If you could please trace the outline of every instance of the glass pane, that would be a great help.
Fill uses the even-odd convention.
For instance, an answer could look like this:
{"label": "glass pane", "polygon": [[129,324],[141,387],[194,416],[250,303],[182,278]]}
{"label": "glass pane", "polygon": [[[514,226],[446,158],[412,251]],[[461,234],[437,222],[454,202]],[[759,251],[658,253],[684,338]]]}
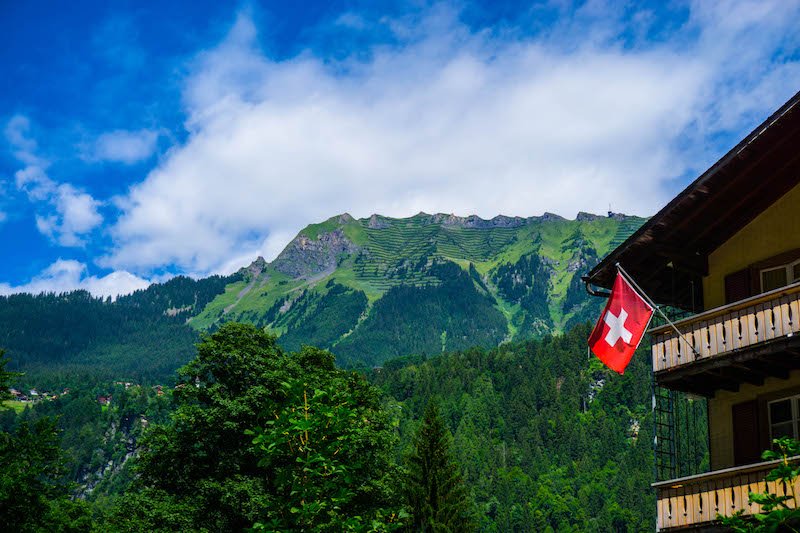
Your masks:
{"label": "glass pane", "polygon": [[762,277],[762,290],[764,292],[779,288],[787,285],[786,272],[786,268],[779,268],[770,270],[762,271],[761,275]]}
{"label": "glass pane", "polygon": [[798,263],[793,266],[793,281],[797,281],[800,280],[800,263]]}
{"label": "glass pane", "polygon": [[781,400],[770,404],[770,421],[773,425],[784,422],[790,422],[792,419],[791,399]]}
{"label": "glass pane", "polygon": [[775,439],[786,436],[794,438],[793,429],[793,422],[787,422],[785,423],[777,424],[772,426],[772,438]]}

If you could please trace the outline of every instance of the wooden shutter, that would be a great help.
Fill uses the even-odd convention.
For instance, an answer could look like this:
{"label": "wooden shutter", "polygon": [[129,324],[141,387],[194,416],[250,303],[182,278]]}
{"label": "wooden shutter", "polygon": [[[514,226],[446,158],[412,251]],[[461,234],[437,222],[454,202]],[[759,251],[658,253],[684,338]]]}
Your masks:
{"label": "wooden shutter", "polygon": [[759,433],[760,428],[759,423],[759,409],[757,400],[737,404],[732,407],[734,461],[736,466],[759,462],[761,457],[761,441]]}
{"label": "wooden shutter", "polygon": [[726,303],[732,303],[749,297],[753,294],[751,284],[751,275],[749,269],[744,269],[730,274],[725,277],[725,295]]}

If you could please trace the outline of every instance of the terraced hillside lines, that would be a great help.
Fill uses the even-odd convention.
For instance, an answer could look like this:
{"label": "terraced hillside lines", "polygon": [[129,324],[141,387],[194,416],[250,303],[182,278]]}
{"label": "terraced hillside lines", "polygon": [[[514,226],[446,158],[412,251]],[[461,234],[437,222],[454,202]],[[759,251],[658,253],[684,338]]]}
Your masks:
{"label": "terraced hillside lines", "polygon": [[372,289],[382,292],[401,284],[418,286],[439,283],[435,277],[425,275],[423,268],[427,263],[427,259],[435,252],[435,237],[439,227],[430,225],[423,225],[418,222],[393,221],[387,228],[366,228],[367,240],[366,251],[357,257],[354,264],[354,269],[357,277]]}
{"label": "terraced hillside lines", "polygon": [[621,221],[617,229],[617,231],[610,244],[609,250],[613,250],[621,244],[631,235],[641,227],[647,219],[636,217],[627,217]]}
{"label": "terraced hillside lines", "polygon": [[424,274],[424,268],[432,257],[442,257],[466,264],[489,261],[517,240],[519,228],[467,228],[428,223],[419,219],[413,218],[406,220],[383,219],[385,227],[375,228],[365,227],[367,239],[364,253],[356,259],[354,269],[358,278],[372,289],[382,292],[401,284],[419,286],[439,283],[438,279]]}
{"label": "terraced hillside lines", "polygon": [[463,259],[474,263],[487,261],[494,257],[516,241],[519,232],[519,228],[467,228],[442,226],[437,235],[437,250],[444,256],[456,259]]}
{"label": "terraced hillside lines", "polygon": [[403,220],[376,215],[359,220],[343,214],[303,229],[272,264],[261,259],[244,269],[244,277],[221,293],[189,324],[196,329],[212,329],[224,321],[243,320],[266,328],[294,347],[308,340],[332,349],[342,362],[380,364],[386,357],[414,353],[433,353],[458,346],[485,345],[559,332],[596,314],[596,303],[586,295],[579,277],[611,248],[636,230],[646,219],[621,215],[603,217],[582,213],[571,221],[555,215],[527,218],[498,217],[491,220],[442,214],[428,215],[423,213]]}

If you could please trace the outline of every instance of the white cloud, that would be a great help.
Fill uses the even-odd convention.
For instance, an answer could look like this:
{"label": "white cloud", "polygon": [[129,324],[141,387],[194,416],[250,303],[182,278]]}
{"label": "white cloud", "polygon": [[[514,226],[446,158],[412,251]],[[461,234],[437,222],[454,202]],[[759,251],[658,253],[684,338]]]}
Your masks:
{"label": "white cloud", "polygon": [[81,289],[86,290],[96,296],[108,296],[115,297],[148,287],[151,283],[126,271],[115,271],[102,277],[88,276],[86,265],[78,261],[58,259],[28,283],[17,286],[12,286],[6,283],[0,283],[0,294],[27,293],[38,294],[44,292],[53,292],[57,293]]}
{"label": "white cloud", "polygon": [[[595,22],[584,30],[588,40],[563,46],[556,32],[533,40],[497,38],[484,32],[471,33],[446,12],[438,11],[423,20],[392,21],[395,33],[405,39],[403,46],[375,48],[370,59],[331,64],[306,53],[287,61],[272,61],[256,46],[256,27],[242,15],[224,42],[199,56],[184,91],[189,138],[117,202],[122,214],[112,229],[115,248],[100,264],[142,272],[172,263],[189,272],[231,270],[230,259],[260,252],[270,259],[304,225],[346,211],[358,217],[375,212],[405,217],[419,211],[482,215],[534,215],[548,210],[570,216],[581,210],[604,213],[610,203],[615,211],[648,215],[674,194],[674,181],[709,164],[708,139],[725,132],[743,133],[800,87],[798,62],[775,56],[775,50],[794,38],[799,2],[694,3],[690,20],[671,41],[624,46],[615,40],[617,22]],[[565,27],[566,34],[577,36],[578,29]]]}
{"label": "white cloud", "polygon": [[37,148],[37,143],[30,136],[30,122],[28,118],[22,115],[14,115],[8,122],[4,132],[7,139],[13,148],[15,157],[21,161],[29,165],[36,165],[41,164],[40,160],[36,157],[35,152]]}
{"label": "white cloud", "polygon": [[101,161],[110,161],[131,164],[146,160],[155,153],[159,136],[157,131],[144,129],[136,131],[117,130],[100,135],[96,140],[93,151],[88,155],[89,159]]}
{"label": "white cloud", "polygon": [[29,200],[41,206],[35,218],[37,229],[43,234],[63,246],[80,246],[84,244],[85,236],[102,223],[102,217],[98,210],[100,203],[89,194],[67,183],[57,183],[49,177],[46,171],[47,161],[37,156],[35,152],[37,148],[36,142],[28,136],[30,125],[27,117],[15,116],[9,122],[6,128],[6,138],[15,150],[15,157],[27,165],[15,173],[15,182],[17,189],[24,192]]}

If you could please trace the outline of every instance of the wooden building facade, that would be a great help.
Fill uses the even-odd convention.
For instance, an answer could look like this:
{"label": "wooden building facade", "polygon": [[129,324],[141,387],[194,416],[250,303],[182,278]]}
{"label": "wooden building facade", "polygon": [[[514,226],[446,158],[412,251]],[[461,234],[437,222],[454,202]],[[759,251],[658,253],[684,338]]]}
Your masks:
{"label": "wooden building facade", "polygon": [[[611,288],[619,263],[657,303],[683,318],[674,321],[683,339],[669,325],[657,325],[650,330],[655,395],[670,404],[666,410],[655,412],[657,426],[656,458],[668,457],[671,467],[654,485],[657,494],[658,530],[713,530],[715,517],[743,510],[746,515],[760,511],[757,505],[748,503],[748,493],[769,490],[780,494],[791,487],[766,487],[763,476],[773,465],[761,461],[761,452],[770,447],[773,438],[789,435],[800,439],[800,93],[796,95],[583,277],[590,286]],[[702,453],[684,444],[695,437],[681,435],[685,425],[675,422],[676,412],[689,412],[674,405],[678,396],[689,403],[703,401],[707,435]],[[688,462],[705,472],[687,471],[674,467]],[[686,457],[690,449],[709,458]]]}

